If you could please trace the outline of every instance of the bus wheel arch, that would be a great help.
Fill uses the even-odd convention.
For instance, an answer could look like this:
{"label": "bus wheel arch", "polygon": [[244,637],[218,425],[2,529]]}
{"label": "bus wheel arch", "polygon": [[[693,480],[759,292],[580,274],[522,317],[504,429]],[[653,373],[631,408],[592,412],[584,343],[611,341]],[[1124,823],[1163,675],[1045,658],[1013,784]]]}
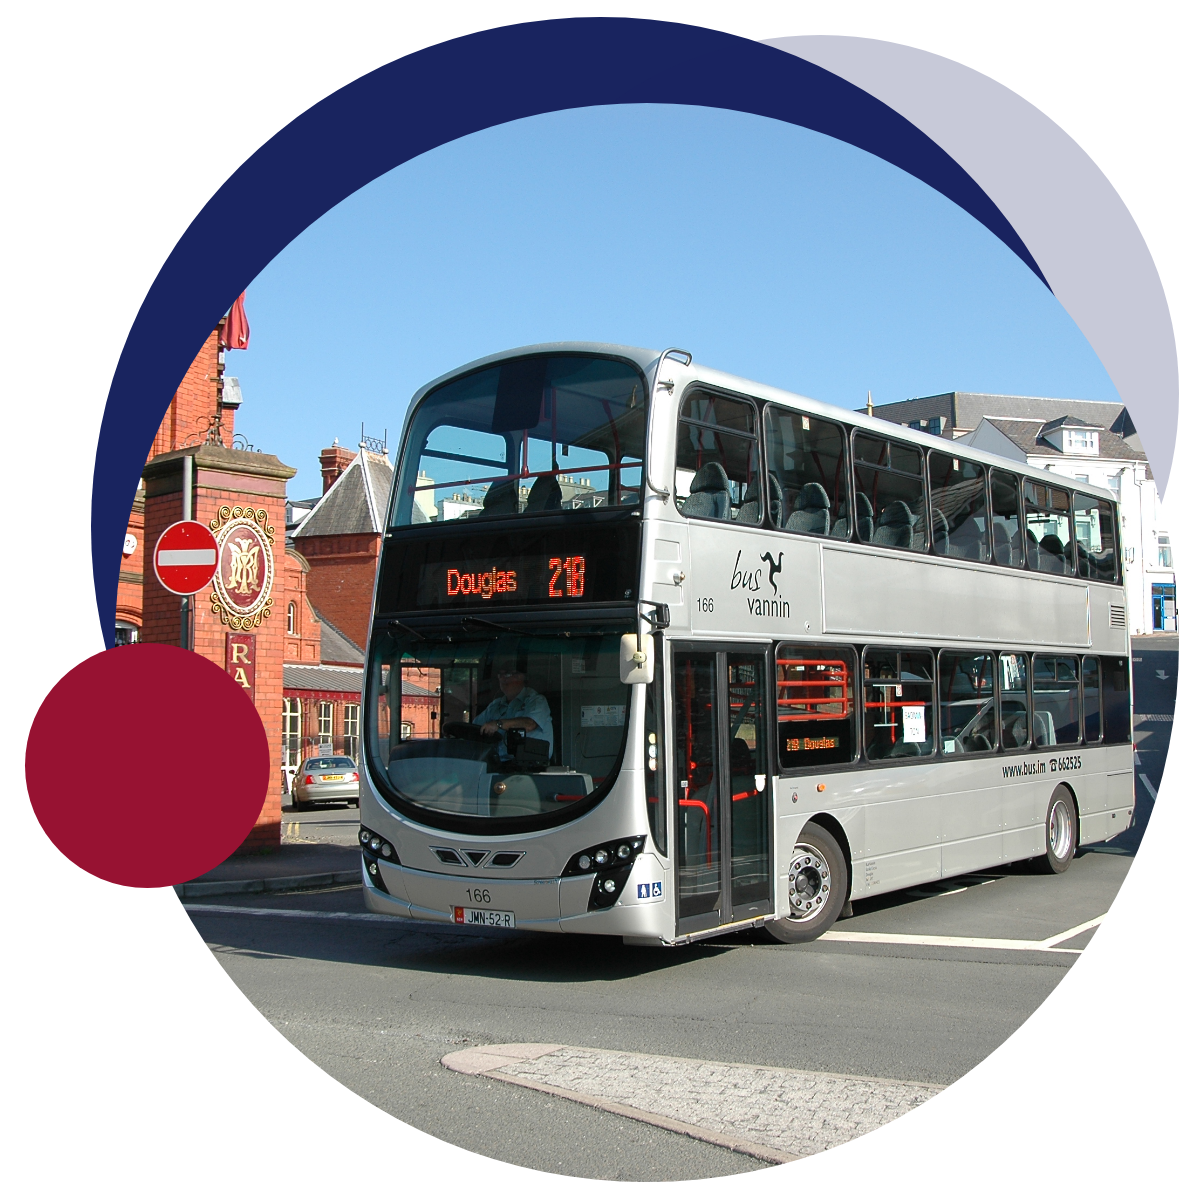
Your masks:
{"label": "bus wheel arch", "polygon": [[831,814],[822,812],[815,815],[811,818],[809,823],[817,824],[826,830],[837,842],[844,858],[846,874],[846,885],[845,901],[848,902],[853,888],[853,877],[852,858],[849,840],[840,822]]}
{"label": "bus wheel arch", "polygon": [[[799,943],[813,941],[827,931],[840,916],[850,890],[849,855],[844,833],[831,817],[823,821],[817,818],[810,819],[803,828],[791,852],[789,866],[789,915],[767,923],[766,930],[775,940],[786,943]],[[827,822],[835,827],[832,831]]]}
{"label": "bus wheel arch", "polygon": [[1055,787],[1048,802],[1046,820],[1046,853],[1032,861],[1039,873],[1052,874],[1061,874],[1067,870],[1079,847],[1079,820],[1078,801],[1074,791],[1066,782],[1060,782]]}

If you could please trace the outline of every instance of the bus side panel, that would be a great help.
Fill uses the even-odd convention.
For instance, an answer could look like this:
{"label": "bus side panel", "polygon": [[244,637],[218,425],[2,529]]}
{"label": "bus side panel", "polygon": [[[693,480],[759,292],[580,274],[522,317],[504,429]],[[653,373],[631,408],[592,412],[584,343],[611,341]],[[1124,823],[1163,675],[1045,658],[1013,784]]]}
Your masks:
{"label": "bus side panel", "polygon": [[936,879],[941,876],[941,851],[940,844],[942,799],[937,793],[940,764],[926,763],[854,772],[845,782],[865,808],[865,835],[860,843],[863,858],[870,860],[871,867],[864,870],[864,884],[869,880],[870,893],[880,893]]}
{"label": "bus side panel", "polygon": [[1004,790],[1006,794],[1003,846],[1003,862],[1013,862],[1043,854],[1046,850],[1045,823],[1051,794],[1057,781],[1048,776],[1041,775],[1009,783]]}
{"label": "bus side panel", "polygon": [[1087,647],[1090,641],[1086,584],[946,562],[906,558],[869,551],[823,545],[826,631],[862,639],[874,636],[898,636],[928,639],[935,645],[951,640],[985,642],[991,644],[1038,644]]}
{"label": "bus side panel", "polygon": [[1003,858],[1003,816],[1005,790],[1000,780],[1000,769],[993,756],[944,763],[941,767],[944,791],[941,797],[942,877],[948,877],[997,865]]}

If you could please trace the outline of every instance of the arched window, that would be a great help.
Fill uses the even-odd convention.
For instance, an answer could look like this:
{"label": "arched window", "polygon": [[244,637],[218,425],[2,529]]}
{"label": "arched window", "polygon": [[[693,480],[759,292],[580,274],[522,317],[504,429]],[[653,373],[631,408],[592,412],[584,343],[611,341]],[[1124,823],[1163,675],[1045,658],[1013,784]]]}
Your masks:
{"label": "arched window", "polygon": [[296,622],[296,606],[294,602],[289,602],[287,612],[287,634],[292,635],[297,633]]}

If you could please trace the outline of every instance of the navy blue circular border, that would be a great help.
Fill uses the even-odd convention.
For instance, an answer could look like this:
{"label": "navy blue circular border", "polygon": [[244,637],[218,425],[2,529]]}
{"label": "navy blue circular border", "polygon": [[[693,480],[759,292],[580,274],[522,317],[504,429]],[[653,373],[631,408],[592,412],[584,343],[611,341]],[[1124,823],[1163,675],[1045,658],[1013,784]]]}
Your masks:
{"label": "navy blue circular border", "polygon": [[501,27],[449,41],[401,58],[355,81],[313,106],[268,141],[225,182],[185,231],[155,280],[133,324],[117,365],[102,421],[94,473],[91,522],[94,584],[101,621],[112,643],[119,553],[136,484],[164,412],[189,363],[232,301],[289,242],[328,210],[373,179],[424,152],[473,132],[525,117],[573,108],[628,103],[686,104],[732,110],[773,118],[829,135],[884,159],[936,189],[986,226],[1046,282],[1031,254],[1003,215],[970,176],[933,141],[888,106],[834,74],[777,48],[701,27],[626,18],[574,18]]}

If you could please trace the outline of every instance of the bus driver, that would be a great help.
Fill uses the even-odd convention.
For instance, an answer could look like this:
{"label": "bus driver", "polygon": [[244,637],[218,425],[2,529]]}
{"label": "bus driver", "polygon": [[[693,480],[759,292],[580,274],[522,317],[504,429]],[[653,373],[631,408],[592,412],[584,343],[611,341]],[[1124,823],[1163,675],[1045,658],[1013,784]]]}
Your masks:
{"label": "bus driver", "polygon": [[[481,726],[483,734],[491,736],[513,730],[544,740],[548,745],[547,756],[553,755],[553,730],[549,704],[545,697],[526,685],[526,665],[523,659],[507,659],[497,662],[496,676],[499,693],[474,719],[474,724]],[[508,757],[507,752],[501,749],[501,758]]]}

